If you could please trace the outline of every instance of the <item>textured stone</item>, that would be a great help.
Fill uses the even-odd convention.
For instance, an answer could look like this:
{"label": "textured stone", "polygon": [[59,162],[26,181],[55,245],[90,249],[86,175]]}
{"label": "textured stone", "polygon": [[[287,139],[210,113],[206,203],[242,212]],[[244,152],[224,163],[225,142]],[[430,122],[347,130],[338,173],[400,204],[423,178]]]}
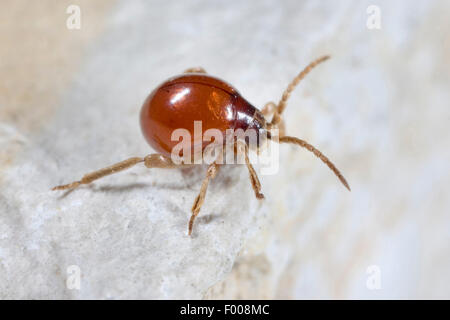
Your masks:
{"label": "textured stone", "polygon": [[[27,65],[20,65],[14,53],[2,51],[1,68],[7,76],[0,95],[0,298],[213,298],[449,298],[450,276],[449,199],[447,195],[450,182],[448,141],[450,53],[449,3],[445,1],[378,1],[381,11],[381,30],[369,30],[366,26],[368,2],[264,1],[246,2],[174,1],[122,1],[107,9],[80,4],[86,18],[99,11],[98,19],[85,20],[80,31],[65,29],[65,7],[48,5],[38,20],[27,5],[14,1],[11,17],[28,17],[15,21],[45,21],[56,37],[48,37],[40,29],[24,28],[10,18],[1,27],[2,34],[15,34],[20,52],[27,52]],[[140,106],[150,91],[165,79],[189,67],[202,66],[209,72],[233,84],[252,105],[261,106],[269,100],[278,100],[285,86],[308,62],[326,53],[333,58],[313,71],[292,95],[285,114],[288,134],[306,139],[330,157],[343,172],[353,189],[350,194],[324,165],[306,151],[285,145],[280,147],[280,169],[277,175],[260,176],[266,200],[260,203],[254,197],[245,167],[227,166],[212,182],[191,239],[186,235],[191,206],[205,173],[204,167],[181,170],[150,170],[140,166],[64,194],[48,191],[55,185],[79,179],[85,173],[133,156],[142,156],[152,152],[141,135],[138,118]],[[367,268],[374,265],[381,271],[381,290],[369,290]],[[74,265],[81,271],[80,291],[67,288],[68,268]],[[26,42],[39,36],[49,41],[47,46],[33,51],[19,41],[23,32],[27,32]],[[65,66],[62,73],[44,71],[57,62]]]}

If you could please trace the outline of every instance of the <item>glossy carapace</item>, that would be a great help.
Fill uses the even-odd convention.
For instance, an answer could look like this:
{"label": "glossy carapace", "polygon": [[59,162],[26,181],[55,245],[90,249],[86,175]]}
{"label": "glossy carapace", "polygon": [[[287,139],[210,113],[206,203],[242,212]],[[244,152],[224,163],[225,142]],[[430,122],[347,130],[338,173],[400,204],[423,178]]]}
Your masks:
{"label": "glossy carapace", "polygon": [[[217,78],[204,74],[184,74],[165,81],[152,92],[145,101],[141,110],[140,121],[143,134],[149,144],[157,151],[170,157],[173,147],[180,142],[173,139],[172,134],[176,129],[182,128],[188,130],[191,135],[191,147],[200,142],[194,140],[194,121],[201,121],[202,134],[209,129],[217,129],[225,135],[227,129],[251,129],[262,130],[266,128],[265,119],[259,111],[240,95],[238,91],[227,83]],[[204,149],[206,144],[201,142]]]}

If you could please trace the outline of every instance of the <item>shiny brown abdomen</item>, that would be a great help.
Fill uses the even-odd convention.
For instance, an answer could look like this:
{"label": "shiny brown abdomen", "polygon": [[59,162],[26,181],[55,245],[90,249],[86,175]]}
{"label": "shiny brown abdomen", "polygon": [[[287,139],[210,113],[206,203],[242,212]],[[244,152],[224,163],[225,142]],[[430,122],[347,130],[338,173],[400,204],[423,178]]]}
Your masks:
{"label": "shiny brown abdomen", "polygon": [[194,121],[202,121],[202,134],[209,129],[218,129],[225,135],[225,130],[239,128],[246,129],[251,121],[256,109],[244,99],[240,95],[232,86],[217,78],[202,74],[185,74],[170,79],[163,83],[148,96],[141,110],[140,119],[142,132],[147,141],[156,151],[169,156],[173,147],[180,142],[171,140],[173,131],[180,128],[187,129],[190,133],[192,146],[199,141],[194,141]]}

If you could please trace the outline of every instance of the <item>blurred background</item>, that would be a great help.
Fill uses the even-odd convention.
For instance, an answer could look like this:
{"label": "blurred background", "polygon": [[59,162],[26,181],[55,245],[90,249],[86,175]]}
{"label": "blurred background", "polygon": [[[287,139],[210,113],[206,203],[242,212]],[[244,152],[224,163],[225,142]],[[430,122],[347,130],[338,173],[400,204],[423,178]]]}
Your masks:
{"label": "blurred background", "polygon": [[[450,298],[450,201],[447,195],[450,185],[449,121],[450,71],[450,3],[444,0],[422,1],[151,1],[71,0],[15,1],[3,0],[0,5],[0,268],[0,298],[142,298],[165,299],[220,298],[311,299]],[[186,225],[205,170],[157,171],[137,168],[63,195],[47,191],[55,185],[79,179],[84,173],[130,157],[152,153],[141,136],[138,120],[140,106],[151,90],[164,80],[190,67],[203,66],[208,72],[233,84],[248,101],[261,108],[268,101],[277,101],[290,80],[309,62],[328,53],[333,58],[314,70],[291,95],[285,115],[288,134],[306,139],[330,157],[345,175],[353,190],[349,194],[326,168],[309,153],[290,146],[280,146],[280,170],[276,176],[260,176],[266,200],[261,203],[254,199],[246,171],[238,167],[222,170],[210,188],[193,239],[186,237]]]}

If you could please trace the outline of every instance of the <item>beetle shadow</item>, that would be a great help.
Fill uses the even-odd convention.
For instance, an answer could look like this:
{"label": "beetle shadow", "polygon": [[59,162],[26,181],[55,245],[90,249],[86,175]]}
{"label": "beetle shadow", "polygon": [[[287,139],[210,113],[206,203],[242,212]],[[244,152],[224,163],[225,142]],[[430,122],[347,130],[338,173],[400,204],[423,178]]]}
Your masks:
{"label": "beetle shadow", "polygon": [[94,185],[90,186],[89,189],[95,192],[101,192],[116,193],[129,192],[133,190],[140,189],[142,189],[150,186],[150,184],[146,183],[129,183],[131,184],[117,185],[112,185],[114,184],[108,185],[104,185],[97,187]]}
{"label": "beetle shadow", "polygon": [[179,169],[181,173],[182,177],[186,184],[191,185],[196,183],[200,183],[204,178],[206,175],[207,166],[205,165],[195,165],[189,167],[181,168]]}
{"label": "beetle shadow", "polygon": [[198,224],[206,224],[206,225],[216,220],[224,217],[224,214],[222,213],[208,213],[210,214],[205,214],[197,217],[195,221],[197,225]]}
{"label": "beetle shadow", "polygon": [[[240,174],[238,170],[246,170],[245,165],[233,164],[220,165],[217,176],[212,180],[214,185],[215,184],[228,188],[231,187],[235,184],[241,179]],[[184,180],[186,181],[186,184],[201,183],[206,176],[208,165],[195,165],[195,166],[183,168],[180,169]]]}
{"label": "beetle shadow", "polygon": [[[218,220],[223,219],[224,216],[223,213],[218,214],[216,213],[213,213],[209,214],[205,214],[197,217],[195,220],[193,231],[191,235],[192,238],[197,238],[199,235],[198,231],[197,233],[198,226],[202,225],[206,225],[214,221]],[[187,223],[186,226],[187,228]]]}
{"label": "beetle shadow", "polygon": [[76,190],[80,190],[85,189],[89,190],[90,192],[113,193],[117,193],[130,192],[134,190],[142,189],[151,187],[159,189],[178,190],[183,190],[187,186],[173,183],[155,183],[134,183],[114,185],[115,184],[109,184],[98,186],[93,184],[80,186],[69,190],[65,191],[62,195],[58,196],[58,199],[63,199],[70,195],[70,194]]}
{"label": "beetle shadow", "polygon": [[70,189],[66,191],[62,194],[57,197],[57,199],[61,200],[65,198],[75,190],[76,189]]}
{"label": "beetle shadow", "polygon": [[122,185],[105,185],[97,187],[96,186],[92,184],[88,185],[84,185],[68,190],[58,197],[58,199],[63,199],[67,197],[69,195],[76,190],[86,189],[92,192],[104,192],[117,193],[130,191],[136,189],[144,188],[149,186],[149,184],[141,183],[130,183],[132,184]]}

